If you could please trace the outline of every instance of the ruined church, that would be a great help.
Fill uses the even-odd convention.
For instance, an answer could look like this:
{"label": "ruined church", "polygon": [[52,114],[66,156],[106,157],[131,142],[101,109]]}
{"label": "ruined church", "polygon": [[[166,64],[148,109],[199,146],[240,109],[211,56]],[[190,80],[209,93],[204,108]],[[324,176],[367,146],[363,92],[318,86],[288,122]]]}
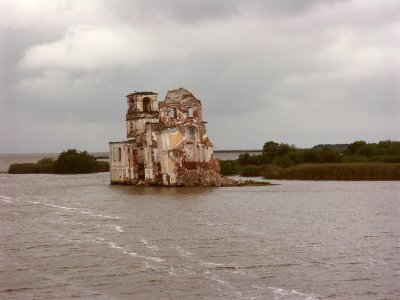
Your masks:
{"label": "ruined church", "polygon": [[213,145],[207,136],[205,123],[202,118],[202,103],[186,89],[180,88],[168,91],[164,101],[158,102],[156,92],[135,92],[127,95],[126,131],[127,135],[127,141],[109,142],[110,160],[110,177],[111,183],[135,184],[151,184],[169,186],[181,185],[189,170],[206,169],[219,175],[219,162],[213,155]]}

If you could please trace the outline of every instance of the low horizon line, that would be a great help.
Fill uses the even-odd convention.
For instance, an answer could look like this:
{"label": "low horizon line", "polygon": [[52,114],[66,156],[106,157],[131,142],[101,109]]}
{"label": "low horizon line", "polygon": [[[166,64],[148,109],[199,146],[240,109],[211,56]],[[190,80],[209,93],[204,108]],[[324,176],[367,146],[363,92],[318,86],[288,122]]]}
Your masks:
{"label": "low horizon line", "polygon": [[[224,152],[262,152],[262,149],[223,149],[221,150],[214,150],[213,152],[221,153]],[[42,154],[60,154],[60,153],[68,150],[69,149],[58,152],[38,152],[10,153],[0,153],[0,155],[23,155]],[[84,150],[82,151],[86,151],[89,153],[109,153],[109,151],[90,151]],[[78,150],[81,151],[83,150]]]}

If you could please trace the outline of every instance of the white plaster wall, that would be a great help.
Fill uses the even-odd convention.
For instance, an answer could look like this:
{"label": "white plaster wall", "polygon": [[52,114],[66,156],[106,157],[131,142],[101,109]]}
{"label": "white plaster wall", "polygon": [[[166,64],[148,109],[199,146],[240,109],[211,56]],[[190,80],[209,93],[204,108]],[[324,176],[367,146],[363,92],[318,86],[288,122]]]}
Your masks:
{"label": "white plaster wall", "polygon": [[145,121],[144,119],[140,119],[135,122],[135,135],[137,135],[141,134],[145,132]]}
{"label": "white plaster wall", "polygon": [[135,126],[134,121],[126,121],[126,125],[127,135],[128,137],[130,133],[135,134]]}
{"label": "white plaster wall", "polygon": [[163,176],[163,183],[167,185],[176,184],[177,171],[175,163],[173,159],[171,151],[177,143],[176,142],[180,139],[182,140],[183,136],[179,132],[178,128],[173,128],[171,129],[167,129],[157,133],[158,155],[159,160],[161,165],[161,172]]}
{"label": "white plaster wall", "polygon": [[145,175],[145,179],[153,179],[153,160],[152,149],[153,148],[148,145],[152,145],[152,127],[149,123],[146,126],[146,145],[144,148],[144,161]]}
{"label": "white plaster wall", "polygon": [[[127,144],[122,142],[120,143],[110,143],[109,147],[110,149],[110,181],[113,183],[123,183],[129,181],[130,174],[129,169],[129,148]],[[121,157],[120,161],[118,153],[120,148],[121,150]]]}
{"label": "white plaster wall", "polygon": [[211,148],[205,148],[205,161],[208,162],[210,160],[213,153],[213,149]]}
{"label": "white plaster wall", "polygon": [[201,162],[205,162],[205,156],[204,145],[200,144],[199,145],[199,161]]}
{"label": "white plaster wall", "polygon": [[155,96],[151,98],[152,102],[151,100],[151,107],[153,111],[157,111],[159,110],[158,105],[157,97]]}
{"label": "white plaster wall", "polygon": [[185,154],[185,160],[189,162],[193,162],[195,158],[194,153],[194,145],[192,144],[185,144],[184,148]]}

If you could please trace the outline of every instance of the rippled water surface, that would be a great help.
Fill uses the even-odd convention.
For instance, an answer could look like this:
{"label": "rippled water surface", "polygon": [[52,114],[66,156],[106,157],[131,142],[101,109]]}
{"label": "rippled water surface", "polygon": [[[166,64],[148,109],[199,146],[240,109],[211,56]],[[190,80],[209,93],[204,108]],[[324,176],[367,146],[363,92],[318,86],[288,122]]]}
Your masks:
{"label": "rippled water surface", "polygon": [[400,299],[400,182],[331,182],[281,181],[275,186],[224,188],[152,188],[125,186],[110,186],[107,172],[88,175],[0,175],[0,299],[65,299],[77,297],[103,299],[383,299]]}

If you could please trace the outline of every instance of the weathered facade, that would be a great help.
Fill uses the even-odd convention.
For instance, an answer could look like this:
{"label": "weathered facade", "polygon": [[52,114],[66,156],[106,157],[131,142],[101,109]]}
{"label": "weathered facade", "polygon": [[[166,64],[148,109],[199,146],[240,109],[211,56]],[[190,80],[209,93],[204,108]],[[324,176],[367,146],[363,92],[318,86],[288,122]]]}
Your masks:
{"label": "weathered facade", "polygon": [[188,170],[196,170],[203,168],[219,174],[219,161],[213,157],[213,146],[207,135],[205,123],[202,119],[202,109],[201,102],[185,89],[179,88],[168,92],[164,101],[158,102],[156,93],[150,92],[137,92],[127,95],[127,101],[128,107],[126,117],[126,124],[127,140],[120,142],[110,142],[110,183],[136,184],[140,183],[147,184],[155,184],[169,186],[182,185],[183,177],[188,175]]}

